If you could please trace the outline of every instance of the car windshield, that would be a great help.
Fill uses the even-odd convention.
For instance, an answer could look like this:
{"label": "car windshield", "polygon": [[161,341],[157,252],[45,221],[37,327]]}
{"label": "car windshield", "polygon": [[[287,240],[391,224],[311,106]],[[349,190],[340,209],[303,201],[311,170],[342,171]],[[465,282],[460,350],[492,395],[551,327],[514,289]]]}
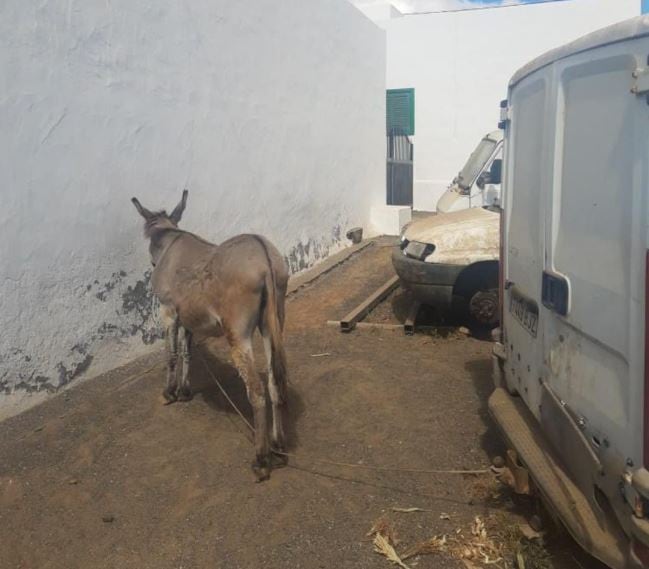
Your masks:
{"label": "car windshield", "polygon": [[485,165],[487,161],[492,154],[496,146],[497,142],[487,138],[483,138],[479,144],[470,156],[468,160],[458,175],[457,179],[459,186],[465,189],[469,189]]}

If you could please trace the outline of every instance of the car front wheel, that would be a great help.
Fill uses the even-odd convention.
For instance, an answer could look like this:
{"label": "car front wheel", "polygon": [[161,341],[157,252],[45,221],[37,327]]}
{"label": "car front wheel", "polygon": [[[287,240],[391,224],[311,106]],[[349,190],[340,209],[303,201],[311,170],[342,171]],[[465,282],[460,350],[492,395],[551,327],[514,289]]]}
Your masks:
{"label": "car front wheel", "polygon": [[497,326],[499,322],[499,296],[498,289],[490,289],[486,290],[480,290],[471,295],[469,299],[469,312],[472,318],[480,325],[491,328]]}

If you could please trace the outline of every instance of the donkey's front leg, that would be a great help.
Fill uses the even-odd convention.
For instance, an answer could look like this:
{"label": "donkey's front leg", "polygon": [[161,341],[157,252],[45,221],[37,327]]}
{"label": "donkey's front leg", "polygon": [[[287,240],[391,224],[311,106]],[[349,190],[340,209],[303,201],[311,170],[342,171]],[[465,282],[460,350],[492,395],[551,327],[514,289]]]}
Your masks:
{"label": "donkey's front leg", "polygon": [[245,384],[249,400],[253,410],[255,434],[256,459],[252,466],[258,482],[266,480],[270,477],[270,464],[269,441],[266,408],[266,399],[264,385],[255,368],[251,337],[244,339],[230,339],[233,360]]}
{"label": "donkey's front leg", "polygon": [[173,319],[168,323],[165,340],[167,357],[168,361],[167,368],[167,382],[166,387],[162,393],[167,403],[172,403],[177,400],[177,390],[176,367],[178,356],[178,338],[179,322],[178,318],[175,314]]}
{"label": "donkey's front leg", "polygon": [[178,401],[188,401],[192,399],[192,394],[189,382],[189,373],[191,357],[192,341],[192,332],[182,327],[181,327],[179,332],[180,336],[180,342],[182,362],[182,370],[180,382],[177,392],[177,397]]}

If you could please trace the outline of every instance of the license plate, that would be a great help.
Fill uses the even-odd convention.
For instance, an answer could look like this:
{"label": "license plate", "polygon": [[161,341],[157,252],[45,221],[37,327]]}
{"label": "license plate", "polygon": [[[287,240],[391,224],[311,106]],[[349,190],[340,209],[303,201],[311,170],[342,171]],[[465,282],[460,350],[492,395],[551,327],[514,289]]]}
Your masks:
{"label": "license plate", "polygon": [[537,338],[538,319],[539,313],[537,304],[530,299],[511,289],[510,292],[510,299],[509,310],[513,317],[521,324],[524,329],[534,337]]}

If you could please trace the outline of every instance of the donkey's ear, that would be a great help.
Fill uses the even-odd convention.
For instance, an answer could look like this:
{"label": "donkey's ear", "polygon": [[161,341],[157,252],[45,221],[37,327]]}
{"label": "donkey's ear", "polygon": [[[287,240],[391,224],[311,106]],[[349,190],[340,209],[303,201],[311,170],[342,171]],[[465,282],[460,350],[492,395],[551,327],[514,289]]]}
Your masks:
{"label": "donkey's ear", "polygon": [[182,217],[182,215],[185,209],[188,195],[188,191],[186,188],[183,192],[181,200],[171,213],[169,217],[175,224],[179,223]]}
{"label": "donkey's ear", "polygon": [[153,217],[153,213],[141,205],[138,199],[134,197],[131,200],[138,212],[141,216],[148,220],[149,218]]}

